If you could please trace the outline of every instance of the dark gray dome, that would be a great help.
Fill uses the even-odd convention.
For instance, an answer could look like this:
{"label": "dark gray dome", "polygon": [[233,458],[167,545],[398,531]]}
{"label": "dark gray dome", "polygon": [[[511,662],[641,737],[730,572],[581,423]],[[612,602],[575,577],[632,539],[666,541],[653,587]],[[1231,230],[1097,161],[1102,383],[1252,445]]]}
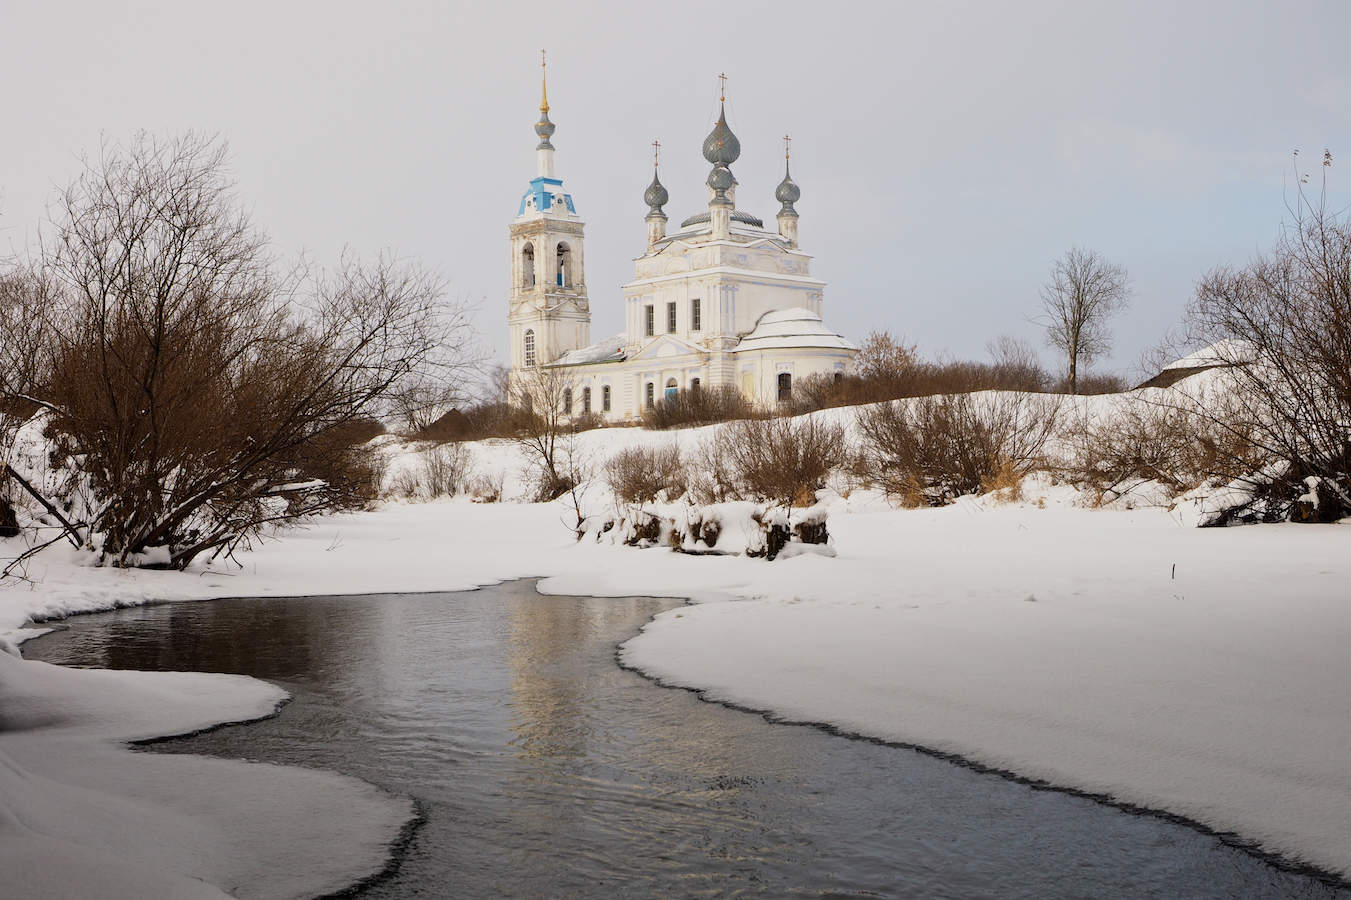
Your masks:
{"label": "dark gray dome", "polygon": [[703,143],[703,155],[708,162],[716,166],[729,166],[738,159],[741,151],[739,141],[727,125],[725,117],[725,110],[720,107],[720,116],[713,129]]}
{"label": "dark gray dome", "polygon": [[535,126],[535,130],[537,134],[541,139],[540,143],[537,145],[537,149],[554,149],[550,141],[550,137],[555,133],[556,127],[548,118],[547,111],[541,110],[541,117]]}
{"label": "dark gray dome", "polygon": [[706,184],[714,190],[715,194],[711,201],[711,205],[730,206],[731,202],[726,193],[728,189],[733,187],[736,182],[729,169],[724,165],[715,165],[707,179]]}
{"label": "dark gray dome", "polygon": [[786,165],[784,178],[776,188],[775,197],[782,205],[780,214],[796,214],[793,204],[800,199],[801,189],[793,182]]}
{"label": "dark gray dome", "polygon": [[661,183],[655,171],[653,180],[644,193],[643,197],[644,201],[649,207],[649,215],[664,215],[662,207],[669,199],[668,191]]}

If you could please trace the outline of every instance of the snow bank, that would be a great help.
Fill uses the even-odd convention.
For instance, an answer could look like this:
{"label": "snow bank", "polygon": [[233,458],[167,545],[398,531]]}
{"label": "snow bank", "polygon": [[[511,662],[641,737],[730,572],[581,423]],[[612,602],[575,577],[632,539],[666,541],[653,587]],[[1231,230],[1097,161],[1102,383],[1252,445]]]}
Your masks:
{"label": "snow bank", "polygon": [[135,753],[121,742],[173,734],[268,715],[286,695],[279,688],[241,676],[67,669],[0,655],[0,872],[7,895],[30,897],[306,897],[338,890],[383,868],[390,844],[412,813],[410,804],[355,779],[309,770],[184,755]]}

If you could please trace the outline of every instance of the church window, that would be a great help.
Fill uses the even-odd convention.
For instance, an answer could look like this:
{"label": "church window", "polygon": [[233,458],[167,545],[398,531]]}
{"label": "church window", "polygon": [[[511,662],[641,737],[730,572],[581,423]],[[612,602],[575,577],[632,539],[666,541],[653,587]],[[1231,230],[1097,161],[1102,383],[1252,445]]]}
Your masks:
{"label": "church window", "polygon": [[602,411],[607,413],[611,411],[611,389],[609,385],[604,385],[602,388]]}
{"label": "church window", "polygon": [[571,388],[564,388],[562,395],[563,414],[570,415],[572,411],[572,393]]}
{"label": "church window", "polygon": [[833,379],[836,384],[842,382],[844,373],[841,371],[835,371],[833,375]]}
{"label": "church window", "polygon": [[529,243],[523,245],[522,254],[522,286],[525,288],[533,288],[535,284],[535,257],[533,245]]}
{"label": "church window", "polygon": [[645,389],[645,404],[648,408],[654,405],[654,398],[655,394],[654,385],[652,382],[647,382]]}
{"label": "church window", "polygon": [[677,396],[678,390],[678,384],[675,378],[670,378],[666,383],[664,394],[665,401],[674,402]]}
{"label": "church window", "polygon": [[691,300],[691,330],[696,332],[701,330],[701,300],[697,298]]}
{"label": "church window", "polygon": [[792,385],[792,377],[790,373],[785,372],[779,374],[777,380],[777,398],[779,402],[786,402],[791,399]]}
{"label": "church window", "polygon": [[569,245],[565,242],[560,242],[557,246],[557,274],[556,281],[558,286],[572,288],[574,281],[571,262],[571,253]]}
{"label": "church window", "polygon": [[653,336],[655,328],[654,315],[654,309],[653,305],[649,304],[645,306],[645,336]]}
{"label": "church window", "polygon": [[677,328],[677,308],[674,302],[667,303],[667,329],[668,333],[674,333]]}
{"label": "church window", "polygon": [[701,380],[698,376],[691,379],[690,388],[691,392],[697,393],[700,389],[701,385]]}
{"label": "church window", "polygon": [[536,363],[535,340],[535,335],[533,329],[527,329],[524,335],[524,365],[528,367],[533,367]]}
{"label": "church window", "polygon": [[585,387],[582,391],[582,410],[583,414],[591,414],[591,400],[592,396],[590,387]]}

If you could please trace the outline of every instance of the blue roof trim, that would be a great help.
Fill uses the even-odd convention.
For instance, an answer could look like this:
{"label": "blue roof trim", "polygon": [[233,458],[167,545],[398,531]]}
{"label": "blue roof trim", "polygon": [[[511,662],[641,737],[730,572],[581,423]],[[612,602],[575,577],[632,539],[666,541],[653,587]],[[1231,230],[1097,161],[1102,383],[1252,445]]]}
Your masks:
{"label": "blue roof trim", "polygon": [[[542,177],[536,177],[530,181],[530,187],[522,196],[518,209],[518,216],[523,215],[526,210],[527,203],[533,196],[535,201],[534,208],[546,212],[552,209],[554,196],[563,185],[562,179]],[[563,200],[569,212],[575,215],[576,210],[571,194],[563,193]]]}

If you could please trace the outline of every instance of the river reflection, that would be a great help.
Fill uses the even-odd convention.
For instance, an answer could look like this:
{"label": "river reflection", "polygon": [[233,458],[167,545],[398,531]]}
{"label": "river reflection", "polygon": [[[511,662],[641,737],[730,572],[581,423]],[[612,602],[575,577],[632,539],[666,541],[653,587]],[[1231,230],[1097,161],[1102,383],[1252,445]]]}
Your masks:
{"label": "river reflection", "polygon": [[702,702],[688,692],[660,688],[615,665],[613,648],[672,600],[540,597],[527,581],[472,592],[440,595],[233,600],[139,608],[72,620],[70,629],[25,645],[25,656],[78,665],[245,673],[280,683],[296,696],[275,718],[160,744],[157,751],[206,753],[336,769],[419,799],[426,816],[394,874],[366,888],[360,896],[688,896],[693,895],[991,897],[1351,897],[1314,880],[1284,872],[1188,828],[978,773],[913,752],[850,740]]}

